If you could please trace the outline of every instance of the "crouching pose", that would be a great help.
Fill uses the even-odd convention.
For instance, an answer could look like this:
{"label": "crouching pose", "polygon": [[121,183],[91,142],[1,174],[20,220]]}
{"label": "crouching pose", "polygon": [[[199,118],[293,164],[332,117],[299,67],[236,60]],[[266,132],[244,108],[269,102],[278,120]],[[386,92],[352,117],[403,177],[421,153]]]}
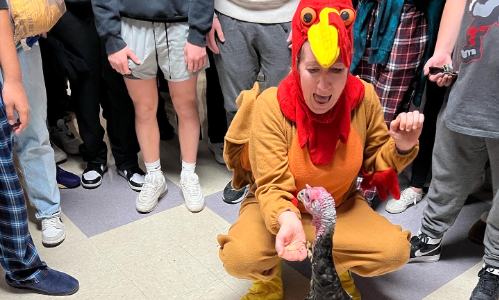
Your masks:
{"label": "crouching pose", "polygon": [[[386,197],[388,189],[396,199],[400,194],[396,175],[417,155],[419,138],[424,117],[417,112],[400,114],[387,128],[378,98],[372,86],[349,74],[353,44],[352,24],[356,16],[350,0],[323,1],[319,0],[302,0],[292,21],[292,72],[275,88],[268,89],[261,94],[256,83],[252,90],[243,92],[236,101],[240,107],[227,133],[224,154],[228,167],[234,171],[233,184],[236,189],[251,183],[251,191],[242,203],[238,220],[230,229],[227,235],[219,235],[220,257],[228,273],[236,277],[254,280],[253,287],[243,299],[283,299],[283,289],[279,269],[281,259],[292,260],[304,260],[308,254],[304,243],[315,240],[315,230],[311,216],[297,200],[297,193],[307,185],[324,187],[335,199],[337,218],[332,255],[336,269],[344,285],[351,271],[363,276],[376,276],[396,270],[408,262],[410,250],[410,233],[392,224],[369,206],[356,186],[357,175],[361,172],[365,175],[364,186],[376,186],[381,197]],[[360,297],[353,284],[345,289],[356,299]]]}

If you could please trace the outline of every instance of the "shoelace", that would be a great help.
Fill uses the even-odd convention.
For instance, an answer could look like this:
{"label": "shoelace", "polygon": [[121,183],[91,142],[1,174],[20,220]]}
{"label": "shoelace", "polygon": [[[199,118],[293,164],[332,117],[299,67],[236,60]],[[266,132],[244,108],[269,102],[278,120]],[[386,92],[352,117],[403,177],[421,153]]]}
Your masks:
{"label": "shoelace", "polygon": [[43,221],[42,222],[45,228],[56,227],[57,227],[57,217],[53,217],[51,218],[43,219]]}
{"label": "shoelace", "polygon": [[398,201],[403,201],[405,205],[411,204],[411,203],[415,205],[417,204],[417,197],[412,197],[413,199],[413,201],[410,199],[411,197],[406,194],[408,193],[403,193],[400,200]]}
{"label": "shoelace", "polygon": [[190,174],[189,173],[186,177],[187,180],[181,182],[182,185],[189,195],[190,196],[194,197],[198,197],[201,192],[201,188],[200,188],[198,176],[194,173]]}
{"label": "shoelace", "polygon": [[154,184],[157,182],[151,182],[145,181],[142,187],[142,189],[140,193],[141,195],[141,197],[139,197],[139,201],[142,202],[148,202],[146,201],[141,201],[144,199],[150,199],[157,190],[158,190],[159,186],[160,185]]}
{"label": "shoelace", "polygon": [[486,268],[483,268],[478,274],[480,278],[478,285],[480,290],[481,291],[485,294],[489,296],[495,295],[496,292],[497,294],[497,290],[499,287],[499,276],[491,274],[492,273],[486,272]]}

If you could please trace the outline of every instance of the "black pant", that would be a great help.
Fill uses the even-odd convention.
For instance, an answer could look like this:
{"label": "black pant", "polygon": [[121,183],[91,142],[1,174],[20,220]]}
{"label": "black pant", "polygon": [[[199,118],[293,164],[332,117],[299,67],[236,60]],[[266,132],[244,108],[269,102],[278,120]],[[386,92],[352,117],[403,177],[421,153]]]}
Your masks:
{"label": "black pant", "polygon": [[411,186],[418,188],[423,188],[425,182],[428,174],[431,168],[433,147],[435,142],[436,124],[437,118],[443,103],[447,89],[439,86],[435,83],[427,81],[426,94],[426,103],[424,109],[425,120],[421,135],[419,140],[420,144],[419,152],[413,163],[412,167]]}
{"label": "black pant", "polygon": [[206,71],[206,77],[207,85],[206,92],[207,110],[208,132],[208,137],[212,143],[223,143],[227,129],[226,112],[224,106],[224,100],[220,85],[217,71],[213,57],[213,53],[207,49],[210,66]]}
{"label": "black pant", "polygon": [[104,46],[99,37],[96,30],[92,10],[90,4],[75,4],[67,3],[67,11],[51,31],[51,35],[61,41],[67,50],[84,60],[88,66],[89,72],[79,76],[75,82],[71,82],[72,98],[76,103],[76,114],[80,135],[83,141],[80,151],[84,160],[89,163],[105,164],[107,160],[107,147],[103,140],[105,131],[100,123],[100,104],[103,110],[103,115],[107,122],[107,131],[111,144],[111,148],[118,169],[122,170],[138,166],[137,154],[140,149],[136,136],[134,121],[134,107],[123,80],[122,76],[112,69],[108,61]]}

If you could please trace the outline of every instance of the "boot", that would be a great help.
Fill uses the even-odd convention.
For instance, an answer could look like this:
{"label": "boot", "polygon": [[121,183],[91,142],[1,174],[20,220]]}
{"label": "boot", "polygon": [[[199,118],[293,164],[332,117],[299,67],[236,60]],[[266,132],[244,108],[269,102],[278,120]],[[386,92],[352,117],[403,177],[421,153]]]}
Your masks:
{"label": "boot", "polygon": [[269,281],[257,280],[253,282],[253,286],[249,290],[247,294],[240,299],[243,300],[284,300],[283,283],[281,278],[282,270],[282,260],[280,260],[277,266],[278,270],[277,274]]}
{"label": "boot", "polygon": [[339,275],[339,276],[342,286],[347,293],[351,296],[353,300],[361,300],[361,296],[360,292],[356,287],[354,283],[354,279],[351,274],[351,270]]}

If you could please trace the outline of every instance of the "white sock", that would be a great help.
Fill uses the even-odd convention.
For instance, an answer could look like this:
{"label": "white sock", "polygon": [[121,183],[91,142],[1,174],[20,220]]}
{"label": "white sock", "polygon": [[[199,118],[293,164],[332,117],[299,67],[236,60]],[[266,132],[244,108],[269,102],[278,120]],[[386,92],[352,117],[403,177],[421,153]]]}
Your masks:
{"label": "white sock", "polygon": [[193,173],[195,172],[196,163],[186,163],[186,162],[182,160],[182,172]]}
{"label": "white sock", "polygon": [[161,166],[159,158],[157,161],[150,163],[145,162],[146,170],[147,170],[147,174],[154,176],[163,176],[163,174],[161,170]]}

